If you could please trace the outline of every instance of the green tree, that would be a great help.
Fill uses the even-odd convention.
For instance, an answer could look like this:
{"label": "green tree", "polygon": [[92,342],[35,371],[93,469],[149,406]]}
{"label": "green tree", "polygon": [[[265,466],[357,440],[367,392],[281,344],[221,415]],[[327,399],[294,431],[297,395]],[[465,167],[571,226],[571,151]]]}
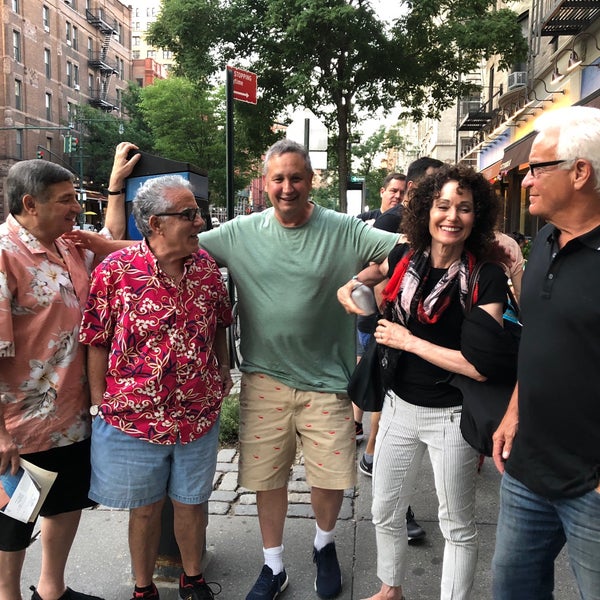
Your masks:
{"label": "green tree", "polygon": [[366,198],[365,203],[372,209],[377,208],[379,204],[381,183],[388,173],[399,169],[396,165],[391,165],[387,168],[375,167],[375,161],[381,153],[391,149],[397,149],[405,152],[411,145],[399,132],[398,127],[387,128],[382,126],[361,143],[352,145],[352,156],[353,164],[356,164],[355,174],[365,177]]}
{"label": "green tree", "polygon": [[[152,141],[140,118],[125,119],[119,118],[110,113],[81,104],[78,108],[74,124],[75,130],[72,135],[78,138],[82,148],[70,157],[71,166],[75,172],[82,174],[88,188],[100,191],[106,189],[112,167],[114,152],[118,143],[125,140],[133,142],[143,150],[150,152],[153,150]],[[132,102],[131,107],[136,106]]]}
{"label": "green tree", "polygon": [[262,114],[271,117],[265,123],[271,122],[291,107],[306,106],[326,122],[336,137],[340,209],[345,210],[346,183],[349,172],[349,139],[360,114],[389,109],[397,103],[407,107],[414,117],[435,116],[463,93],[460,82],[461,76],[476,69],[482,56],[501,55],[501,67],[505,68],[525,56],[526,46],[514,13],[508,9],[494,10],[495,0],[414,0],[406,5],[407,12],[390,27],[376,16],[369,0],[195,0],[165,0],[159,18],[150,29],[148,39],[152,44],[173,50],[181,72],[202,83],[229,61],[240,61],[257,74],[262,94],[260,99]]}
{"label": "green tree", "polygon": [[223,99],[222,91],[215,89],[207,90],[201,89],[189,80],[181,77],[171,77],[164,80],[158,80],[151,86],[143,88],[140,92],[140,110],[152,133],[157,154],[167,158],[191,163],[208,172],[211,201],[219,204],[223,203],[225,191],[225,170],[224,166],[225,146]]}

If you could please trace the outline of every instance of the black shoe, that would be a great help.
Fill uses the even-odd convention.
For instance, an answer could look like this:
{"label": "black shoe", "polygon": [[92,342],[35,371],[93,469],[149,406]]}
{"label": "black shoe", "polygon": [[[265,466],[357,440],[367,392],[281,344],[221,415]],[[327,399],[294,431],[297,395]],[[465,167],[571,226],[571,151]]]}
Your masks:
{"label": "black shoe", "polygon": [[370,463],[366,461],[364,454],[363,455],[359,463],[359,470],[364,474],[370,477],[372,476],[373,468],[373,462]]}
{"label": "black shoe", "polygon": [[[96,596],[90,595],[75,591],[68,587],[58,600],[104,600],[101,598]],[[31,600],[43,600],[36,590],[35,586],[31,585],[29,589],[33,592]]]}
{"label": "black shoe", "polygon": [[425,531],[416,521],[414,517],[414,513],[409,505],[406,515],[406,519],[408,539],[409,542],[415,541],[423,539],[426,535]]}
{"label": "black shoe", "polygon": [[274,575],[272,569],[265,564],[262,568],[261,572],[253,587],[246,597],[246,600],[273,600],[282,592],[287,588],[289,581],[285,569],[276,575]]}
{"label": "black shoe", "polygon": [[[202,578],[191,583],[185,583],[183,572],[180,577],[179,590],[179,596],[180,600],[214,600],[214,597],[221,592],[221,585],[213,581],[209,584]],[[211,589],[210,585],[215,585],[219,587],[216,592]]]}
{"label": "black shoe", "polygon": [[320,598],[325,599],[335,598],[341,591],[342,585],[340,566],[337,557],[335,543],[331,542],[318,551],[313,547],[313,561],[317,566],[317,573],[314,584],[315,590]]}
{"label": "black shoe", "polygon": [[143,592],[141,592],[134,590],[131,600],[159,600],[159,593],[156,587],[153,582],[151,589]]}
{"label": "black shoe", "polygon": [[356,422],[355,420],[355,437],[357,445],[364,440],[364,436],[365,437],[362,423]]}

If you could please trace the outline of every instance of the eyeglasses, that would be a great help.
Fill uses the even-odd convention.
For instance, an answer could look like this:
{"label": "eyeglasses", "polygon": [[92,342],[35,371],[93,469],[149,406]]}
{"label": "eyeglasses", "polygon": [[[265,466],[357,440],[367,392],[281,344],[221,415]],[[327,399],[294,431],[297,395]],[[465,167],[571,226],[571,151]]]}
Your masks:
{"label": "eyeglasses", "polygon": [[564,158],[560,160],[556,160],[543,162],[533,163],[529,163],[529,169],[531,176],[535,178],[540,172],[536,173],[536,169],[546,167],[553,166],[567,162]]}
{"label": "eyeglasses", "polygon": [[165,216],[174,216],[178,217],[183,218],[191,222],[195,221],[199,215],[200,211],[198,208],[189,208],[179,212],[168,212],[158,213],[154,215],[158,217]]}

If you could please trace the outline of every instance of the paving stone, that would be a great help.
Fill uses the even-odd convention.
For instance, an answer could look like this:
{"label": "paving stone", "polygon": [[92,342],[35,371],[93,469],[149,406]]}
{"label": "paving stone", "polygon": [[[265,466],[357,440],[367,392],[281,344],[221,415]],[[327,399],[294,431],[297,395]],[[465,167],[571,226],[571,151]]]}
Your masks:
{"label": "paving stone", "polygon": [[310,487],[307,482],[302,480],[296,481],[290,481],[288,485],[288,492],[294,492],[303,493],[310,492]]}
{"label": "paving stone", "polygon": [[218,452],[217,459],[217,463],[231,463],[235,457],[237,452],[235,448],[231,449],[224,448],[226,449],[222,449]]}
{"label": "paving stone", "polygon": [[239,504],[235,506],[234,513],[237,516],[257,516],[257,509],[256,505],[243,505]]}
{"label": "paving stone", "polygon": [[250,493],[246,494],[244,494],[239,497],[239,504],[244,505],[249,505],[256,504],[256,494]]}
{"label": "paving stone", "polygon": [[288,502],[291,504],[309,504],[311,500],[310,493],[288,493]]}
{"label": "paving stone", "polygon": [[211,495],[210,502],[224,502],[231,503],[237,500],[238,496],[237,492],[233,491],[219,490],[215,490]]}
{"label": "paving stone", "polygon": [[226,515],[230,510],[230,504],[227,502],[217,502],[209,501],[209,509],[208,507],[209,514],[218,515]]}
{"label": "paving stone", "polygon": [[216,468],[217,472],[225,473],[228,472],[238,472],[239,470],[239,466],[237,462],[233,463],[223,462],[218,462]]}
{"label": "paving stone", "polygon": [[292,481],[305,480],[306,480],[306,477],[305,470],[304,466],[296,465],[292,468],[292,472],[291,477]]}
{"label": "paving stone", "polygon": [[357,492],[355,488],[349,488],[351,489],[344,490],[344,497],[347,498],[354,498],[357,494]]}
{"label": "paving stone", "polygon": [[237,479],[237,473],[233,472],[229,472],[224,474],[218,486],[218,489],[224,491],[234,491],[238,488]]}

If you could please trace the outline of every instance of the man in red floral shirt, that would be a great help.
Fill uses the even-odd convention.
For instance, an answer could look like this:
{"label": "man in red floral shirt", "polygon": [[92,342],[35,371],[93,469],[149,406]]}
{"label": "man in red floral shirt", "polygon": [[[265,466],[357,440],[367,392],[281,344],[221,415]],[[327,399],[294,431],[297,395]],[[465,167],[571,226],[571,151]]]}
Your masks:
{"label": "man in red floral shirt", "polygon": [[178,176],[166,176],[147,181],[139,190],[133,203],[134,220],[145,241],[111,254],[94,272],[79,339],[87,346],[92,412],[100,417],[93,420],[91,498],[107,506],[130,509],[129,542],[135,581],[134,599],[159,599],[152,578],[159,544],[161,511],[167,493],[173,502],[174,530],[182,558],[183,572],[180,581],[180,597],[185,600],[213,599],[213,593],[202,577],[201,566],[206,520],[202,504],[208,500],[212,487],[218,441],[218,419],[222,398],[232,389],[225,333],[232,319],[228,295],[215,261],[198,246],[198,234],[204,224],[188,181]]}

